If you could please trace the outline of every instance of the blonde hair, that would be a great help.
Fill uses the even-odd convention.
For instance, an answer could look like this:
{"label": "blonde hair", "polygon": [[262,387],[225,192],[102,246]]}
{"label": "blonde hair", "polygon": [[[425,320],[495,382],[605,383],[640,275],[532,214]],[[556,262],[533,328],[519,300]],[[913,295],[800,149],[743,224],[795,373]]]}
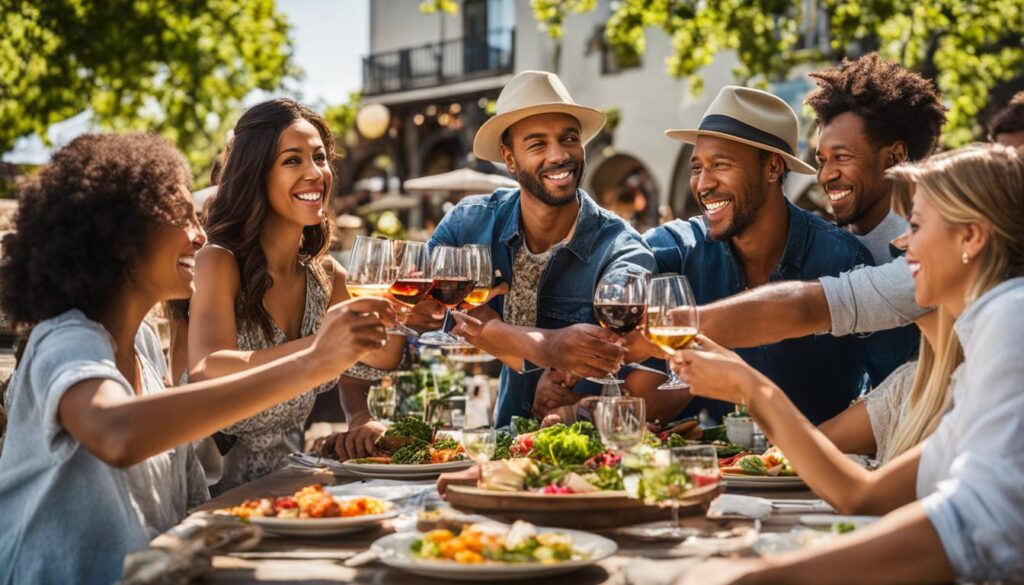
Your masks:
{"label": "blonde hair", "polygon": [[[919,165],[903,165],[889,170],[887,174],[898,185],[914,184],[918,195],[928,199],[945,221],[953,225],[979,224],[988,227],[989,238],[984,249],[974,261],[982,263],[979,275],[968,294],[968,304],[1005,280],[1024,274],[1024,151],[999,145],[973,144],[956,150],[936,155]],[[963,360],[962,348],[953,330],[953,317],[943,309],[939,309],[936,346],[922,342],[917,369],[908,398],[910,402],[907,412],[894,431],[889,454],[890,459],[919,443],[934,431],[951,402],[949,384],[951,375]]]}
{"label": "blonde hair", "polygon": [[963,360],[962,348],[953,330],[954,318],[944,309],[938,308],[938,315],[935,348],[925,338],[921,341],[917,365],[907,399],[909,403],[904,416],[899,420],[890,438],[886,461],[891,460],[924,440],[936,429],[943,415],[951,407],[951,395],[949,385],[952,374]]}

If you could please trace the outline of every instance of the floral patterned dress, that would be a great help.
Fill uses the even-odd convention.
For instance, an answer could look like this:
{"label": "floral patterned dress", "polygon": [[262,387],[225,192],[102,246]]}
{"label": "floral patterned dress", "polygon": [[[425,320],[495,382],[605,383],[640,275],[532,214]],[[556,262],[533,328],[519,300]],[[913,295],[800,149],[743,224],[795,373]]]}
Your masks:
{"label": "floral patterned dress", "polygon": [[[304,450],[304,424],[312,410],[317,395],[336,388],[337,381],[331,381],[311,389],[305,393],[225,428],[220,433],[235,440],[223,458],[223,474],[219,483],[210,489],[217,494],[270,473],[285,466],[290,453]],[[306,270],[306,287],[305,306],[300,332],[301,337],[314,335],[323,322],[332,295],[333,281],[326,279],[309,266]],[[270,348],[288,342],[285,333],[272,321],[273,339],[267,340],[257,323],[241,319],[241,302],[236,299],[237,346],[240,351],[253,351]],[[361,364],[356,364],[343,375],[372,380],[380,379],[386,372]]]}

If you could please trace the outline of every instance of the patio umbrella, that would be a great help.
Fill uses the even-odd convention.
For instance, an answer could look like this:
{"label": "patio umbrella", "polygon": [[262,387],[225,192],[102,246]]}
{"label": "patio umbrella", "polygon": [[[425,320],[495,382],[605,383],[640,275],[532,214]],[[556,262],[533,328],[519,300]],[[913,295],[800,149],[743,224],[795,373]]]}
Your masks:
{"label": "patio umbrella", "polygon": [[420,198],[396,193],[387,193],[380,198],[363,205],[357,209],[357,213],[362,214],[384,211],[393,210],[409,209],[417,207],[420,203]]}
{"label": "patio umbrella", "polygon": [[404,182],[404,189],[412,191],[457,191],[481,193],[489,193],[498,188],[507,187],[516,188],[519,184],[514,180],[504,176],[479,172],[467,167],[456,170],[429,176],[414,178]]}

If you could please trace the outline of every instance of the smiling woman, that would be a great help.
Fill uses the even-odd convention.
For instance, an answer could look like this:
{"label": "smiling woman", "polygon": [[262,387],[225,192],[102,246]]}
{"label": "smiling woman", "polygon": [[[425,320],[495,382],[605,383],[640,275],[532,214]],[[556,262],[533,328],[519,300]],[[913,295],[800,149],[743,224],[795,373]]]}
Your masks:
{"label": "smiling woman", "polygon": [[[380,318],[366,316],[372,311],[393,322],[388,302],[365,298],[332,309],[308,349],[238,375],[167,390],[164,386],[165,361],[155,334],[142,319],[155,304],[192,295],[192,254],[204,243],[187,190],[189,181],[184,160],[165,139],[152,135],[83,135],[54,154],[52,161],[22,187],[15,232],[5,238],[0,273],[0,304],[19,326],[31,328],[8,390],[9,426],[0,471],[0,583],[113,582],[121,578],[125,553],[145,547],[151,538],[179,523],[190,506],[206,498],[206,483],[189,444],[219,429],[294,397],[335,376],[386,339]],[[101,543],[96,547],[68,546],[80,542]]]}
{"label": "smiling woman", "polygon": [[[330,231],[327,207],[333,181],[334,138],[323,119],[315,112],[289,99],[274,99],[249,108],[238,121],[217,194],[208,212],[208,228],[211,244],[197,254],[197,290],[191,305],[192,318],[189,333],[189,377],[194,380],[222,376],[249,369],[309,347],[329,308],[348,299],[345,270],[326,254]],[[331,380],[295,398],[221,430],[214,437],[224,459],[222,480],[212,489],[215,493],[258,478],[285,465],[289,453],[303,449],[303,428],[318,394],[337,387]],[[389,344],[346,375],[377,379],[384,374],[375,368],[394,368],[401,359],[405,338],[393,335]]]}

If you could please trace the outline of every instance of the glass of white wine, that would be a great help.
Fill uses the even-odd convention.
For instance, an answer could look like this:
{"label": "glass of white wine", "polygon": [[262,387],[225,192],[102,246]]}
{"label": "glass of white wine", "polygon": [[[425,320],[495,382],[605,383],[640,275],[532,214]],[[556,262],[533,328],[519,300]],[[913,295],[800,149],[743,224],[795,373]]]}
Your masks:
{"label": "glass of white wine", "polygon": [[494,428],[481,428],[477,429],[462,430],[462,444],[467,454],[480,468],[480,472],[478,482],[478,487],[482,481],[483,475],[483,465],[493,458],[497,445],[497,434]]}
{"label": "glass of white wine", "polygon": [[[684,276],[665,276],[652,279],[648,291],[645,333],[648,339],[668,354],[688,346],[699,332],[697,306],[688,279]],[[669,379],[657,389],[660,390],[688,389],[688,384],[668,368]]]}
{"label": "glass of white wine", "polygon": [[367,405],[370,415],[376,420],[387,426],[394,415],[397,405],[396,386],[383,384],[370,386],[367,396]]}

